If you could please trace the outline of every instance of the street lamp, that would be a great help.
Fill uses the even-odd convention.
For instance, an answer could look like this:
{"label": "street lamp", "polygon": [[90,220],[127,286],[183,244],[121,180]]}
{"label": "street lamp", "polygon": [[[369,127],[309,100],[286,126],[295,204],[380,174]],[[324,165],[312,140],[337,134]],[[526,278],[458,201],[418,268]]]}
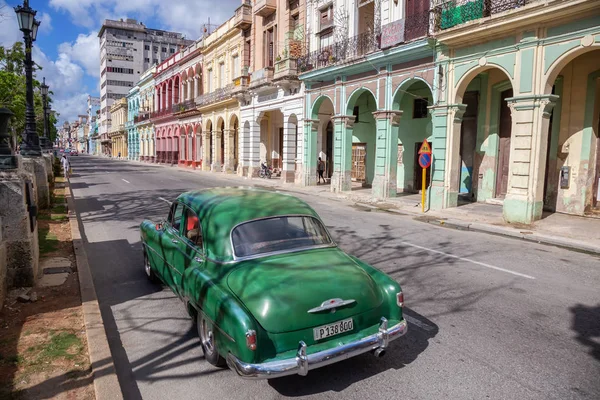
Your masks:
{"label": "street lamp", "polygon": [[39,142],[39,138],[36,131],[36,126],[34,106],[33,85],[33,75],[32,44],[36,39],[40,21],[35,19],[36,11],[29,7],[29,0],[24,0],[23,5],[15,7],[15,11],[17,15],[20,30],[23,32],[26,52],[25,64],[26,78],[26,120],[25,129],[23,133],[23,143],[21,147],[21,154],[26,157],[41,156],[41,150]]}
{"label": "street lamp", "polygon": [[40,140],[41,145],[42,149],[47,150],[51,150],[52,146],[49,135],[49,122],[48,118],[49,114],[48,99],[48,92],[49,86],[45,82],[45,76],[43,82],[40,87],[41,91],[43,104],[44,122],[43,136]]}

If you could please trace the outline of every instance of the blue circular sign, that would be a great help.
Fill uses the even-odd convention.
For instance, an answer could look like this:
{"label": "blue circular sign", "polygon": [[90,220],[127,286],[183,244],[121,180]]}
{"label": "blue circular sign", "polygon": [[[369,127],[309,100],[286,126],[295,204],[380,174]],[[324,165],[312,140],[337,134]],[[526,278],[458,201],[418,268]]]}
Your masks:
{"label": "blue circular sign", "polygon": [[431,164],[432,159],[430,153],[421,153],[419,156],[419,165],[423,168],[428,168]]}

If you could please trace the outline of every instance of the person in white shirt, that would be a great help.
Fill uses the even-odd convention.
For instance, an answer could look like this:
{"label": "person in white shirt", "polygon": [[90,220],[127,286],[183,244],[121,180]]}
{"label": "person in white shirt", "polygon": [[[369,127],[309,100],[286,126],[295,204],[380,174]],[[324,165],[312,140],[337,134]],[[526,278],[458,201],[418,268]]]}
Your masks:
{"label": "person in white shirt", "polygon": [[65,179],[66,177],[67,179],[70,166],[70,164],[65,154],[63,154],[61,160],[61,164],[63,168],[63,172]]}

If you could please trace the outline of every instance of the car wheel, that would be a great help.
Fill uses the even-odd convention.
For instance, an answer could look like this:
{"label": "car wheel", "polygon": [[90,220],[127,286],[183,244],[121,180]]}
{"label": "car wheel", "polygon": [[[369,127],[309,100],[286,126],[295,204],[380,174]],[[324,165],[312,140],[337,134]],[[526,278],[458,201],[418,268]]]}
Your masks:
{"label": "car wheel", "polygon": [[213,332],[212,322],[205,318],[201,312],[199,312],[197,318],[197,327],[205,359],[211,364],[221,368],[226,367],[226,362],[224,358],[219,355],[216,346],[215,338]]}
{"label": "car wheel", "polygon": [[152,270],[148,256],[146,251],[144,249],[144,269],[147,276],[150,281],[154,283],[158,283],[160,281],[159,280],[154,271]]}

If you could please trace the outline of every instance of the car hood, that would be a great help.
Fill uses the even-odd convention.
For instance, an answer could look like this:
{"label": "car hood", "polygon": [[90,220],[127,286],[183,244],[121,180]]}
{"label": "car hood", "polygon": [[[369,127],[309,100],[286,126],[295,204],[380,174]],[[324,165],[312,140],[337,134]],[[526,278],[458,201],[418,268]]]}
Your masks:
{"label": "car hood", "polygon": [[[379,306],[382,301],[381,292],[369,274],[352,259],[336,248],[291,253],[246,261],[230,273],[227,279],[228,286],[243,303],[262,327],[267,331],[273,333],[289,332],[330,323],[359,314]],[[308,311],[331,299],[355,300],[349,304],[341,306],[334,311],[330,309],[309,313]]]}

